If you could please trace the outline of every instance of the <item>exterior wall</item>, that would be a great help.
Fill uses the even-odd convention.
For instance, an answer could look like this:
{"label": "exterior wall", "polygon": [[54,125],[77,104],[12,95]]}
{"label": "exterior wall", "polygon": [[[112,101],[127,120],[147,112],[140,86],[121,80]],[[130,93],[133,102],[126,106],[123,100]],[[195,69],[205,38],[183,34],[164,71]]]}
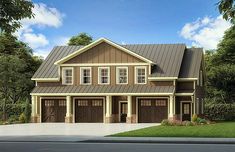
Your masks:
{"label": "exterior wall", "polygon": [[176,90],[193,90],[194,88],[194,82],[193,81],[185,82],[180,81],[179,83],[179,80],[176,84]]}
{"label": "exterior wall", "polygon": [[[180,109],[181,111],[180,106],[181,101],[190,101],[191,102],[192,101],[191,96],[176,96],[175,99],[175,119],[177,120],[181,120],[181,115],[180,114],[181,112]],[[193,107],[193,104],[190,105]],[[193,108],[192,109],[193,111]]]}
{"label": "exterior wall", "polygon": [[173,86],[174,84],[174,82],[172,81],[149,81],[149,84],[155,86]]}
{"label": "exterior wall", "polygon": [[69,60],[65,62],[65,64],[84,63],[136,63],[143,62],[143,61],[127,53],[112,46],[104,42],[92,48]]}

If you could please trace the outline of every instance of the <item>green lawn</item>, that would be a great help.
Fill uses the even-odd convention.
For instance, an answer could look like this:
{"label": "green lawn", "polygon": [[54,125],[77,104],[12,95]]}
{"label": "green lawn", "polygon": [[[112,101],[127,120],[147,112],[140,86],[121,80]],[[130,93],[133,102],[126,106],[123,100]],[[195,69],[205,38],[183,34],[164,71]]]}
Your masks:
{"label": "green lawn", "polygon": [[231,138],[235,138],[235,122],[219,122],[219,123],[207,125],[193,126],[156,126],[137,130],[126,132],[116,134],[110,136],[121,137],[220,137]]}

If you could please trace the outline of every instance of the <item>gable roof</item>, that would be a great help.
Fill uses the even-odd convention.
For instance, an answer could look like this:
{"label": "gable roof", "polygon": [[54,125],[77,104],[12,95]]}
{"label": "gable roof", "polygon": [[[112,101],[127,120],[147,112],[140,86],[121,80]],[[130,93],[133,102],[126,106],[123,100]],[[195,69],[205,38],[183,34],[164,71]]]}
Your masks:
{"label": "gable roof", "polygon": [[135,52],[128,50],[128,49],[109,40],[104,38],[101,38],[97,40],[88,45],[87,45],[80,49],[70,54],[55,62],[55,64],[61,64],[78,55],[94,47],[95,46],[96,46],[101,43],[104,42],[123,51],[127,53],[140,59],[141,60],[146,62],[149,63],[153,64],[153,61],[150,60],[140,55],[135,53]]}
{"label": "gable roof", "polygon": [[[131,44],[129,45],[119,45],[122,47],[153,62],[157,64],[152,67],[152,71],[151,77],[155,78],[162,77],[174,77],[191,78],[191,76],[197,74],[185,74],[189,71],[199,71],[196,62],[197,64],[198,59],[193,59],[200,57],[195,54],[200,53],[200,48],[191,58],[191,59],[187,57],[189,52],[186,51],[191,50],[195,49],[186,49],[186,46],[183,44]],[[59,81],[59,76],[58,65],[55,65],[54,63],[79,50],[83,48],[83,46],[56,46],[47,57],[33,76],[32,80],[50,80]],[[188,62],[192,61],[194,66],[188,67]],[[182,72],[182,68],[186,70]],[[184,54],[186,57],[185,59]]]}
{"label": "gable roof", "polygon": [[198,78],[201,64],[202,60],[203,51],[202,48],[189,48],[185,50],[183,59],[179,75],[179,78]]}

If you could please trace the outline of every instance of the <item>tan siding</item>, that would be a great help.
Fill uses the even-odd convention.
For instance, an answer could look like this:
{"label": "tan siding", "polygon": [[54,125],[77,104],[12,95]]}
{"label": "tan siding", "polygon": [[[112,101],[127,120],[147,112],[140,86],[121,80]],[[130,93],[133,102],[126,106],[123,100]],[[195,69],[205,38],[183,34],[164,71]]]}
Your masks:
{"label": "tan siding", "polygon": [[65,62],[65,64],[74,63],[136,63],[145,62],[125,52],[114,47],[110,45],[105,43],[102,43],[98,45],[73,58],[68,61]]}
{"label": "tan siding", "polygon": [[135,80],[134,75],[134,66],[129,66],[128,71],[128,77],[129,75],[128,79],[129,77],[128,82],[129,80],[128,84],[134,84],[134,78]]}
{"label": "tan siding", "polygon": [[177,90],[193,90],[193,83],[195,82],[191,81],[193,82],[177,82]]}
{"label": "tan siding", "polygon": [[150,85],[159,86],[173,86],[173,81],[150,81],[149,83]]}

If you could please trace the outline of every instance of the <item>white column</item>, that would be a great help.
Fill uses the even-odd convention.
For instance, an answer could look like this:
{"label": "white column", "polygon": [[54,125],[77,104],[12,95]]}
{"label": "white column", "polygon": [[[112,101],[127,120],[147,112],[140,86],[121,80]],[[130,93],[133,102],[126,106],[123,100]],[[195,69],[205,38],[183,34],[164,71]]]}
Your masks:
{"label": "white column", "polygon": [[129,96],[127,97],[128,105],[127,117],[131,117],[132,115],[132,96]]}
{"label": "white column", "polygon": [[106,96],[106,117],[111,117],[112,111],[112,101],[111,96]]}
{"label": "white column", "polygon": [[32,95],[31,98],[32,105],[30,106],[32,106],[32,110],[31,115],[32,117],[36,116],[36,96]]}
{"label": "white column", "polygon": [[193,108],[193,112],[191,113],[196,114],[196,105],[195,96],[190,97],[192,98]]}
{"label": "white column", "polygon": [[173,110],[174,105],[173,107],[174,102],[173,104],[174,99],[173,101],[173,97],[174,96],[170,95],[169,104],[169,117],[173,118],[171,117],[173,117],[173,113],[174,109]]}
{"label": "white column", "polygon": [[66,117],[70,117],[71,115],[71,96],[66,96]]}

